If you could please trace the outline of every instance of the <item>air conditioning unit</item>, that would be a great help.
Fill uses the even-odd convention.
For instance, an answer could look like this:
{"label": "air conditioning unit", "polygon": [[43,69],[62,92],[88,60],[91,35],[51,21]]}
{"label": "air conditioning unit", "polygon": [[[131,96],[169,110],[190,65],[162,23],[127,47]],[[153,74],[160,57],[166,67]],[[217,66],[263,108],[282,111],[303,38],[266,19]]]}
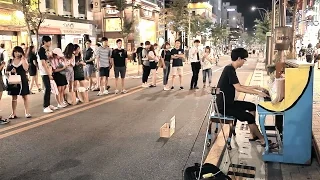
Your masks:
{"label": "air conditioning unit", "polygon": [[47,14],[56,15],[56,13],[54,9],[46,9],[46,12]]}
{"label": "air conditioning unit", "polygon": [[79,14],[79,19],[85,19],[85,14]]}
{"label": "air conditioning unit", "polygon": [[63,17],[67,17],[71,18],[72,16],[71,12],[68,12],[64,11],[63,13]]}

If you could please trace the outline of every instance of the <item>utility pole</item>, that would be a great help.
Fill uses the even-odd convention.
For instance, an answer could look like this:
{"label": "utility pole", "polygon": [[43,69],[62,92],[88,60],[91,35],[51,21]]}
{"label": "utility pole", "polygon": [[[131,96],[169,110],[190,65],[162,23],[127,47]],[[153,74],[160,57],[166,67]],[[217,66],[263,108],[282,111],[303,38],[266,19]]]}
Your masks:
{"label": "utility pole", "polygon": [[275,35],[275,27],[276,21],[275,23],[276,19],[276,0],[272,0],[272,6],[271,23],[271,39],[270,54],[269,52],[270,56],[268,64],[271,65],[274,58],[274,51]]}
{"label": "utility pole", "polygon": [[[280,17],[280,21],[279,26],[281,27],[285,27],[286,25],[286,4],[287,0],[279,0],[279,5]],[[280,62],[285,62],[285,57],[284,50],[280,50],[282,51],[279,51],[280,57]]]}

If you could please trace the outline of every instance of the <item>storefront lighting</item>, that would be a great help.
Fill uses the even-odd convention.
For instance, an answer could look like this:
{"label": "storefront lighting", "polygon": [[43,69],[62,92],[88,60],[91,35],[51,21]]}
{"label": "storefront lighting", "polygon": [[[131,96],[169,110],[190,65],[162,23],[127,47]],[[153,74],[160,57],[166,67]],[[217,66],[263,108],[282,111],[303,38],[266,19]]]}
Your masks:
{"label": "storefront lighting", "polygon": [[21,19],[24,18],[24,15],[22,11],[17,11],[15,12],[17,17]]}
{"label": "storefront lighting", "polygon": [[232,12],[237,10],[234,8],[230,8],[226,10],[229,12]]}

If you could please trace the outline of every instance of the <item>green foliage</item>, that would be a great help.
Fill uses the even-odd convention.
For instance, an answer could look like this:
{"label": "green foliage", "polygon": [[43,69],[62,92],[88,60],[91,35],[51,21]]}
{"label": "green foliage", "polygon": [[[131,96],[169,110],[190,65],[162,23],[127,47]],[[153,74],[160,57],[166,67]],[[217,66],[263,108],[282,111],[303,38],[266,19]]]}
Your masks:
{"label": "green foliage", "polygon": [[[133,0],[131,3],[127,3],[127,1],[125,0],[116,0],[110,5],[115,6],[115,8],[120,12],[121,30],[121,35],[122,35],[124,39],[131,33],[133,32],[133,28],[135,24],[134,17],[134,9],[139,9],[140,7],[140,5],[135,5]],[[126,12],[127,9],[130,9],[130,7],[132,11],[131,13],[131,17],[128,17],[128,15]]]}
{"label": "green foliage", "polygon": [[[45,18],[46,17],[44,13],[40,12],[39,6],[40,2],[37,0],[12,0],[13,4],[16,5],[17,9],[21,11],[23,13],[25,21],[27,27],[29,32],[29,36],[30,42],[32,42],[31,37],[32,33],[30,32],[33,32],[38,36],[38,31],[39,33],[40,26],[43,22]],[[38,37],[35,38],[37,38],[38,41]],[[39,45],[39,43],[36,44]]]}
{"label": "green foliage", "polygon": [[227,29],[228,28],[219,24],[216,24],[211,27],[211,38],[214,45],[218,45],[222,43],[229,35],[229,30]]}
{"label": "green foliage", "polygon": [[187,5],[188,5],[188,0],[173,0],[173,1],[169,8],[166,9],[166,15],[165,20],[168,28],[176,32],[182,31],[187,29],[188,27],[188,23],[189,17]]}
{"label": "green foliage", "polygon": [[209,32],[213,25],[213,22],[206,18],[199,16],[201,15],[195,15],[197,16],[192,16],[190,22],[190,28],[191,36],[193,36],[197,35],[197,33],[203,34],[207,34]]}
{"label": "green foliage", "polygon": [[266,42],[266,33],[271,31],[271,23],[270,18],[264,18],[264,20],[261,20],[263,21],[257,19],[253,22],[255,22],[256,31],[255,29],[255,35],[257,40],[259,44],[265,44]]}

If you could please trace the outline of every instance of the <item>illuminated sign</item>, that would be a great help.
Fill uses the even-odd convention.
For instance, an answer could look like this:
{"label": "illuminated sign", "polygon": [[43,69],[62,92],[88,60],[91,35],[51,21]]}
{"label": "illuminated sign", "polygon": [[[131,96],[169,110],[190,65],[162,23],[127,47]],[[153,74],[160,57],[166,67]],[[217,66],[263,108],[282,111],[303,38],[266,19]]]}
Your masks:
{"label": "illuminated sign", "polygon": [[105,32],[116,32],[121,31],[121,22],[120,18],[107,18],[109,19],[105,19]]}

